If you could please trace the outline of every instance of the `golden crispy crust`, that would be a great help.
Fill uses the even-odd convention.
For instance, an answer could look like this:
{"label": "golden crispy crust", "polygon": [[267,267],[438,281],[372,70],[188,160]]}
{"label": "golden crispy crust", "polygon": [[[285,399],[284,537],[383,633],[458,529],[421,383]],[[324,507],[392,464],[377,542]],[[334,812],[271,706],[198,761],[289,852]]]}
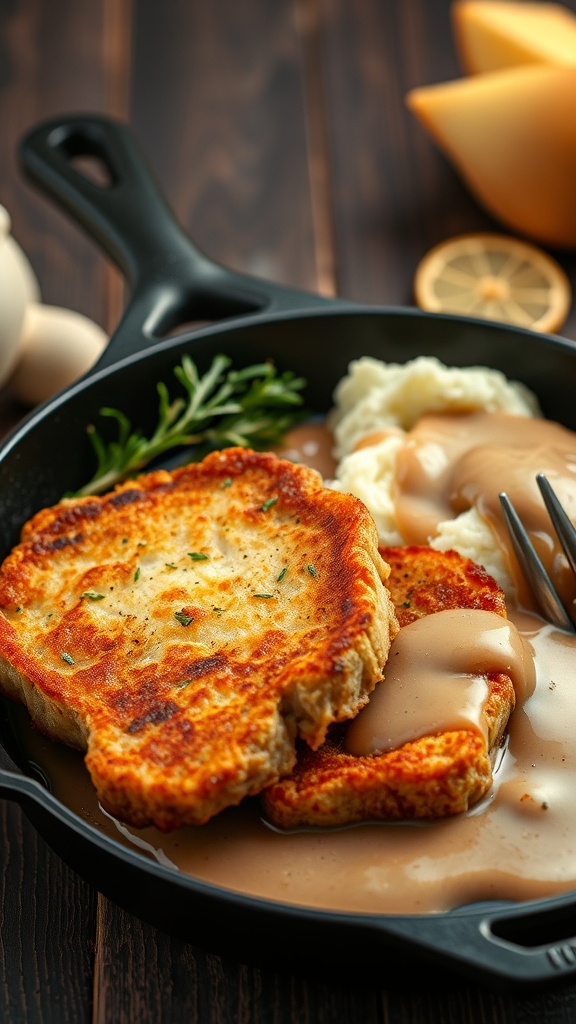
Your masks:
{"label": "golden crispy crust", "polygon": [[296,737],[317,748],[331,723],[351,717],[362,707],[381,673],[397,623],[386,587],[387,568],[378,553],[375,526],[360,500],[325,488],[318,473],[268,454],[228,448],[182,470],[150,472],[102,497],[66,500],[40,512],[23,528],[20,542],[0,570],[0,686],[4,693],[26,703],[37,726],[51,737],[88,749],[86,762],[102,803],[112,814],[139,827],[151,823],[163,829],[205,821],[221,809],[259,791],[293,768]]}
{"label": "golden crispy crust", "polygon": [[506,608],[504,594],[496,582],[483,567],[453,551],[439,552],[431,548],[418,546],[396,547],[380,546],[380,553],[390,567],[390,574],[387,584],[393,601],[400,626],[405,626],[416,619],[440,610],[463,608],[476,608],[497,613],[506,617]]}
{"label": "golden crispy crust", "polygon": [[[346,752],[343,745],[345,727],[333,727],[324,745],[315,752],[301,748],[293,774],[267,789],[262,798],[267,817],[279,827],[334,826],[369,820],[421,819],[457,814],[476,803],[490,788],[492,780],[492,763],[516,700],[509,675],[495,672],[487,674],[488,695],[484,710],[487,739],[475,731],[461,730],[425,737],[383,754],[372,756],[354,756]],[[453,551],[441,552],[422,547],[381,547],[380,551],[391,570],[387,585],[391,593],[401,627],[432,612],[456,608],[477,608],[506,616],[504,596],[497,584],[482,568]]]}

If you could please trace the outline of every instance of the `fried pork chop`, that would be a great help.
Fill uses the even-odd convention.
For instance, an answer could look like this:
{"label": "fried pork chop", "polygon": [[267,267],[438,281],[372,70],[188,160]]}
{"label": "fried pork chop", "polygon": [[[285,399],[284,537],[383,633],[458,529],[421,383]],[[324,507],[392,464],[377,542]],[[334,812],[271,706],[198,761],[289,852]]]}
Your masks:
{"label": "fried pork chop", "polygon": [[[476,803],[491,787],[493,762],[516,699],[510,675],[500,672],[487,672],[487,698],[483,708],[485,736],[474,730],[462,729],[424,736],[385,753],[359,757],[346,751],[345,727],[333,726],[325,743],[315,751],[300,748],[297,765],[291,775],[268,788],[262,796],[266,817],[279,827],[338,826],[363,821],[431,818],[457,814]],[[480,609],[506,617],[505,597],[495,581],[479,566],[453,551],[441,552],[425,547],[380,547],[380,551],[391,570],[387,584],[393,600],[401,630],[415,620],[445,609]],[[386,686],[386,670],[380,686]],[[389,664],[396,649],[392,647]]]}
{"label": "fried pork chop", "polygon": [[0,569],[0,688],[4,694],[26,703],[35,725],[48,736],[87,750],[86,763],[102,804],[112,814],[136,827],[153,823],[163,830],[204,821],[291,771],[297,736],[314,748],[323,742],[329,724],[354,716],[378,680],[397,624],[385,581],[388,570],[378,551],[376,529],[364,505],[356,498],[326,489],[318,473],[268,454],[230,448],[174,472],[156,471],[126,483],[103,497],[68,499],[35,515],[23,528],[21,540]]}

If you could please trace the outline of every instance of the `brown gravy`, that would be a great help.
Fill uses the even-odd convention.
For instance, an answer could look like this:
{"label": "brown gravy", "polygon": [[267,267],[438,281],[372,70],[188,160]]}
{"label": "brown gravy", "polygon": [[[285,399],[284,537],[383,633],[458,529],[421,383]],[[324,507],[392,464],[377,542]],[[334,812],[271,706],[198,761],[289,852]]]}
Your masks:
{"label": "brown gravy", "polygon": [[[396,465],[395,511],[398,528],[407,543],[425,544],[441,522],[475,506],[497,535],[505,552],[509,548],[498,496],[501,491],[508,492],[548,571],[553,573],[557,588],[564,600],[576,601],[576,582],[553,531],[536,482],[536,473],[545,472],[571,519],[576,519],[576,434],[554,422],[504,414],[476,412],[469,414],[431,414],[422,417],[408,435],[408,442],[400,451]],[[520,606],[531,603],[524,580],[514,558],[509,556],[509,569],[516,586]]]}
{"label": "brown gravy", "polygon": [[368,756],[395,749],[428,734],[466,729],[486,734],[483,709],[488,693],[487,672],[503,672],[510,676],[519,699],[525,698],[532,692],[535,681],[533,663],[515,626],[496,613],[480,610],[449,609],[417,620],[400,630],[390,650],[383,684],[376,687],[369,702],[348,726],[345,736],[345,749],[355,756]]}
{"label": "brown gravy", "polygon": [[[15,709],[19,735],[25,752],[47,774],[54,794],[77,814],[112,837],[177,870],[228,889],[283,902],[340,911],[405,914],[442,911],[468,902],[489,899],[527,900],[576,889],[576,808],[573,797],[576,783],[576,701],[574,695],[575,637],[552,628],[531,612],[512,612],[510,616],[534,658],[536,682],[519,685],[518,704],[510,722],[508,746],[502,752],[491,793],[467,814],[431,823],[369,824],[331,831],[312,830],[282,835],[262,821],[257,799],[222,813],[206,825],[165,835],[154,829],[133,830],[114,821],[100,809],[80,754],[44,740],[30,727],[24,710]],[[496,481],[491,474],[490,492]]]}
{"label": "brown gravy", "polygon": [[336,469],[336,462],[332,453],[332,438],[323,422],[312,422],[293,428],[286,436],[284,445],[278,447],[273,450],[281,457],[304,464],[318,471],[326,481],[334,477]]}

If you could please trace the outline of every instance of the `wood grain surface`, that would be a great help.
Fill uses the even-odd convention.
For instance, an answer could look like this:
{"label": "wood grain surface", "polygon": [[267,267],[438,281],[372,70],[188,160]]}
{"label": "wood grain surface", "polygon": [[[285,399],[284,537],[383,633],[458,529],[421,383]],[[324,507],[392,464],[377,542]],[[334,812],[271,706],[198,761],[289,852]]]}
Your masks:
{"label": "wood grain surface", "polygon": [[[105,112],[130,122],[177,216],[203,251],[226,265],[280,282],[371,303],[404,306],[412,303],[412,280],[418,260],[433,244],[450,235],[479,229],[502,230],[476,204],[456,175],[405,109],[404,97],[409,88],[459,74],[451,33],[449,0],[166,0],[0,0],[0,201],[11,213],[14,234],[35,268],[45,301],[79,310],[112,331],[125,301],[123,283],[91,243],[24,181],[16,152],[24,131],[54,113]],[[16,805],[0,802],[0,1020],[6,1024],[388,1024],[562,1024],[576,1020],[576,985],[526,996],[503,994],[459,981],[413,976],[385,989],[376,975],[367,984],[350,975],[333,980],[253,966],[219,957],[157,931],[113,905],[67,868],[36,833]],[[24,412],[4,393],[0,403],[0,425],[5,427]],[[576,282],[576,256],[556,253],[572,282]],[[576,337],[574,307],[562,333]]]}

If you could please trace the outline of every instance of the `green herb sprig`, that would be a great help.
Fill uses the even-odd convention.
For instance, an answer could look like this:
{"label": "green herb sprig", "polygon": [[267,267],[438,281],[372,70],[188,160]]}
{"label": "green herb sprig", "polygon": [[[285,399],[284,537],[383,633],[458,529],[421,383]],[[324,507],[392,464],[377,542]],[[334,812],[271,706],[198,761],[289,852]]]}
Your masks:
{"label": "green herb sprig", "polygon": [[122,480],[137,473],[169,450],[180,447],[197,447],[197,457],[201,457],[209,450],[229,446],[252,447],[259,449],[279,443],[287,430],[303,417],[301,393],[307,382],[290,371],[279,373],[270,361],[237,370],[229,369],[232,361],[226,356],[217,354],[206,374],[200,375],[193,359],[185,355],[173,372],[186,394],[172,399],[164,381],[157,384],[159,399],[157,425],[151,437],[144,436],[119,409],[105,407],[99,410],[101,415],[115,420],[117,425],[117,439],[106,442],[93,424],[87,430],[97,462],[96,470],[91,480],[75,493],[79,496],[103,493]]}

